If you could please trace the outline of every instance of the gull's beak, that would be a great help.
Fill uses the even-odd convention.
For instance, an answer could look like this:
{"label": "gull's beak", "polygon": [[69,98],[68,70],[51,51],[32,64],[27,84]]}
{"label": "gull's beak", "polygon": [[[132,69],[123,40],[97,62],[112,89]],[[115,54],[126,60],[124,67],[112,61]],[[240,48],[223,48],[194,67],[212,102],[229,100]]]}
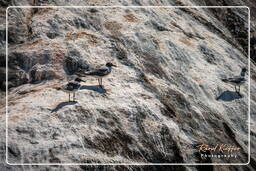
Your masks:
{"label": "gull's beak", "polygon": [[117,67],[117,65],[113,64],[112,65],[112,66]]}

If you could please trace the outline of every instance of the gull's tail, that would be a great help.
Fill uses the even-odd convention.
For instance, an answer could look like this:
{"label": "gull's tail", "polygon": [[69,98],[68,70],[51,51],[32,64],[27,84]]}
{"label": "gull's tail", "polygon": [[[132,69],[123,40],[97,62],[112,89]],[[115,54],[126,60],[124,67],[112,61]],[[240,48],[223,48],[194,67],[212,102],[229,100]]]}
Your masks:
{"label": "gull's tail", "polygon": [[61,90],[63,88],[59,87],[54,88],[57,90]]}
{"label": "gull's tail", "polygon": [[75,74],[78,76],[83,77],[85,77],[90,74],[86,72],[76,72]]}
{"label": "gull's tail", "polygon": [[222,82],[228,82],[229,80],[225,78],[220,80],[224,81]]}

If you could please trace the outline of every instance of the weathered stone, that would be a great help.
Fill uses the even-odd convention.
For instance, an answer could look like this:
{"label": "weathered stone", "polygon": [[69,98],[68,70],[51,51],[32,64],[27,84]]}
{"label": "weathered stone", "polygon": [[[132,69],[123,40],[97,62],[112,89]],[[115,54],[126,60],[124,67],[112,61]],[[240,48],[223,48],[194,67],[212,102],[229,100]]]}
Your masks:
{"label": "weathered stone", "polygon": [[[248,136],[247,120],[248,114],[248,86],[242,86],[241,92],[242,96],[238,96],[231,87],[221,82],[220,78],[234,74],[239,74],[241,67],[247,67],[246,46],[246,13],[242,10],[226,10],[222,13],[205,9],[200,10],[186,9],[110,9],[91,8],[85,9],[60,9],[51,8],[35,10],[10,10],[9,51],[9,77],[8,126],[9,142],[8,146],[9,162],[62,163],[104,163],[163,162],[200,163],[231,162],[227,159],[219,160],[215,158],[203,160],[195,147],[201,143],[227,143],[240,147],[241,151],[233,162],[247,162]],[[107,90],[103,91],[97,87],[97,80],[89,77],[82,78],[86,81],[76,95],[76,102],[67,102],[69,96],[58,88],[78,71],[86,71],[110,61],[117,64],[111,75],[102,81]],[[204,5],[205,0],[163,2],[159,3],[136,0],[131,2],[119,2],[128,5]],[[201,167],[191,168],[183,166],[173,166],[131,167],[127,166],[126,170],[136,169],[149,170],[205,170]],[[0,53],[1,89],[5,90],[5,56],[4,51]],[[40,5],[70,5],[76,2],[55,0],[57,1],[34,1]],[[251,154],[252,163],[245,168],[229,166],[228,170],[255,170],[255,153]],[[54,168],[61,170],[87,170],[85,166],[62,166]],[[5,109],[1,100],[1,119],[0,129],[3,134],[5,128],[4,119]],[[251,92],[256,92],[255,81],[255,66],[252,62],[251,67],[252,74]],[[251,93],[251,114],[256,112],[256,93]],[[5,141],[0,139],[0,160],[4,162]],[[10,167],[5,164],[0,166],[0,170],[23,170],[27,167]],[[0,45],[4,48],[5,28],[0,27]],[[30,170],[47,170],[55,167],[43,166],[37,167],[31,166]],[[101,3],[77,1],[76,5],[98,5]],[[251,129],[252,150],[255,146],[255,131]],[[112,167],[111,170],[123,170],[125,167]],[[214,166],[209,166],[207,170],[219,170]],[[227,0],[223,0],[218,5],[226,5]],[[14,5],[24,3],[13,0]],[[217,21],[226,13],[225,19]],[[207,5],[216,4],[210,0]],[[5,7],[8,2],[1,2]],[[110,2],[106,5],[114,5]],[[250,122],[254,123],[254,117]]]}

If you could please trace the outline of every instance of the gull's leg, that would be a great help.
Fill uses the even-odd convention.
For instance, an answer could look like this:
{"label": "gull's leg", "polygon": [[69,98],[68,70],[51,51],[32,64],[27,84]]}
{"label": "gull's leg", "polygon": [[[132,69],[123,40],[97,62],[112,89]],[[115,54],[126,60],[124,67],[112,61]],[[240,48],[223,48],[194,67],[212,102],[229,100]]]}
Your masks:
{"label": "gull's leg", "polygon": [[241,98],[242,96],[240,93],[240,85],[237,87],[239,87],[237,93]]}
{"label": "gull's leg", "polygon": [[104,87],[102,81],[103,79],[101,77],[101,88],[104,89]]}
{"label": "gull's leg", "polygon": [[73,94],[73,101],[75,101],[75,91]]}
{"label": "gull's leg", "polygon": [[100,78],[98,78],[98,83],[100,87]]}
{"label": "gull's leg", "polygon": [[239,92],[238,93],[241,98],[242,96],[240,93],[240,84],[239,86]]}
{"label": "gull's leg", "polygon": [[235,92],[237,92],[236,85],[235,87]]}
{"label": "gull's leg", "polygon": [[69,103],[70,101],[70,92],[69,94]]}
{"label": "gull's leg", "polygon": [[98,78],[99,82],[99,87],[102,87],[101,80],[101,78]]}

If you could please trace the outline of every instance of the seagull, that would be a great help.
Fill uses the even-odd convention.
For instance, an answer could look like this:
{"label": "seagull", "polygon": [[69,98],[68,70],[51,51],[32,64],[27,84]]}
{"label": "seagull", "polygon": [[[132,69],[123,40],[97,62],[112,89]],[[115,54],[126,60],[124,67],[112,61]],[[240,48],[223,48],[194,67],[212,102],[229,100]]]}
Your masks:
{"label": "seagull", "polygon": [[81,73],[81,72],[76,74],[84,76],[90,76],[94,77],[98,79],[99,86],[102,88],[103,88],[102,82],[102,78],[107,76],[111,73],[112,67],[112,66],[116,67],[116,65],[115,65],[110,62],[106,63],[106,65],[99,68],[93,71],[85,72]]}
{"label": "seagull", "polygon": [[[242,68],[240,75],[238,76],[232,77],[230,78],[220,79],[224,82],[235,86],[235,91],[240,94],[240,86],[246,82],[245,75],[245,74],[247,71],[247,69],[246,68]],[[237,90],[236,86],[237,87],[238,85],[239,87],[238,92]]]}
{"label": "seagull", "polygon": [[83,81],[81,82],[85,82],[85,81],[79,78],[77,78],[73,81],[70,81],[66,84],[61,87],[62,90],[68,93],[69,93],[69,102],[71,101],[70,98],[70,93],[73,93],[73,101],[75,101],[75,92],[79,90],[81,86],[80,82]]}

